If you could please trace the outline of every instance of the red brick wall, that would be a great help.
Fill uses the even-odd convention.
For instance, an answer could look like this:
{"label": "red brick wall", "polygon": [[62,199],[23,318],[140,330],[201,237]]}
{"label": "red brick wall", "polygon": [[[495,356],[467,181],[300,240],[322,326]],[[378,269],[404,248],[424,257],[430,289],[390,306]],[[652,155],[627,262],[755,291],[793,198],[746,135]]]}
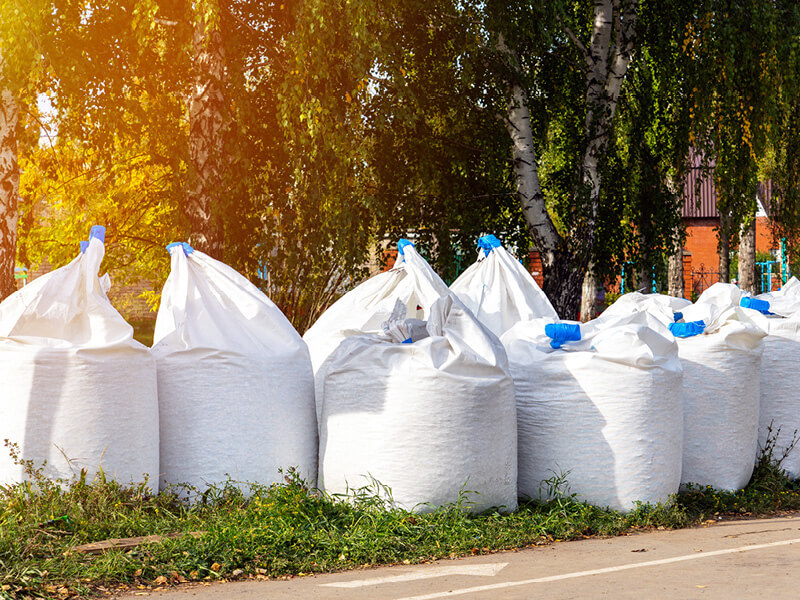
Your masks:
{"label": "red brick wall", "polygon": [[771,223],[768,217],[756,217],[756,252],[768,252],[779,247],[779,242],[774,239]]}
{"label": "red brick wall", "polygon": [[394,265],[398,256],[398,252],[396,248],[394,249],[387,249],[383,250],[382,255],[380,270],[384,272],[390,270]]}
{"label": "red brick wall", "polygon": [[709,218],[684,219],[687,235],[684,249],[691,253],[691,260],[692,266],[695,270],[718,271],[719,263],[717,228],[720,220]]}
{"label": "red brick wall", "polygon": [[693,257],[691,253],[684,251],[682,262],[683,267],[684,295],[685,299],[691,300],[691,296],[693,289],[693,279],[692,275]]}
{"label": "red brick wall", "polygon": [[541,256],[539,251],[533,250],[529,252],[530,272],[539,287],[543,287],[543,266]]}

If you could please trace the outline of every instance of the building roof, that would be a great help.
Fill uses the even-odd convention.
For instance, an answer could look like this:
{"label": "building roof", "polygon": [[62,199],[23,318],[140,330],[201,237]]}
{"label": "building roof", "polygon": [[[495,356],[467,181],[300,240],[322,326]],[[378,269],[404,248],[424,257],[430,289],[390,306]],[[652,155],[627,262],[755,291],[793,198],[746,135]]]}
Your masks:
{"label": "building roof", "polygon": [[[717,197],[712,173],[704,172],[701,161],[701,156],[692,152],[690,156],[691,166],[685,180],[684,199],[681,217],[686,218],[719,218],[720,214],[717,208]],[[770,216],[772,197],[772,181],[759,183],[757,193],[759,216]],[[712,158],[709,166],[713,169],[715,164]]]}

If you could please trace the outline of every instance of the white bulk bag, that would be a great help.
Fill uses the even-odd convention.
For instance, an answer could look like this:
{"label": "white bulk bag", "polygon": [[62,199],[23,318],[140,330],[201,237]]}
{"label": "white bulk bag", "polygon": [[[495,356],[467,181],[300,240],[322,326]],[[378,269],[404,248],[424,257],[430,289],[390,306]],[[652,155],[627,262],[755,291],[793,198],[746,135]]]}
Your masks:
{"label": "white bulk bag", "polygon": [[[765,339],[761,367],[761,400],[759,426],[759,448],[765,448],[769,436],[776,437],[773,457],[778,460],[789,450],[796,432],[800,431],[800,351],[800,293],[800,282],[793,276],[782,289],[755,297],[756,302],[742,300],[743,304],[751,305],[772,316],[767,319],[768,333]],[[795,478],[800,477],[800,448],[795,448],[783,460],[780,466]],[[758,301],[767,304],[759,306]]]}
{"label": "white bulk bag", "polygon": [[[673,333],[678,337],[679,354],[684,370],[684,392],[685,422],[682,482],[728,490],[739,490],[747,484],[751,475],[758,449],[758,431],[760,396],[760,376],[763,339],[766,334],[766,319],[755,311],[729,305],[736,300],[733,292],[728,302],[726,294],[719,294],[720,304],[694,305],[683,310],[686,322],[673,325]],[[681,329],[696,323],[701,334],[684,337]]]}
{"label": "white bulk bag", "polygon": [[[85,251],[67,265],[36,279],[0,304],[0,437],[17,445],[21,459],[32,460],[36,467],[47,461],[44,474],[53,479],[69,479],[85,469],[87,481],[92,481],[101,470],[105,477],[126,484],[143,482],[147,477],[151,489],[155,491],[159,462],[158,417],[155,363],[147,348],[133,339],[133,329],[111,305],[98,272],[104,253],[104,227],[94,227]],[[11,484],[25,479],[23,470],[3,448],[0,454],[0,483]]]}
{"label": "white bulk bag", "polygon": [[544,320],[520,322],[503,336],[516,389],[519,444],[519,496],[547,499],[549,492],[547,481],[564,475],[570,491],[585,502],[622,511],[632,510],[638,502],[665,502],[679,490],[683,424],[681,388],[681,371],[675,340],[661,323],[647,313],[639,312],[615,319],[567,325],[581,332],[580,341],[551,342],[548,329],[564,326]]}
{"label": "white bulk bag", "polygon": [[508,511],[516,509],[517,487],[516,415],[513,384],[508,374],[506,354],[496,337],[486,330],[452,293],[432,303],[424,333],[420,336],[418,322],[390,323],[384,335],[356,335],[344,340],[331,356],[324,373],[320,428],[320,486],[328,493],[343,494],[376,481],[390,488],[394,505],[422,512],[457,500],[464,491],[467,509],[478,511],[501,505]]}
{"label": "white bulk bag", "polygon": [[[411,318],[426,319],[432,304],[441,297],[450,293],[448,287],[419,254],[411,242],[401,239],[398,244],[398,255],[394,266],[387,271],[377,274],[346,294],[325,311],[306,332],[303,337],[309,348],[314,372],[317,376],[317,396],[321,394],[319,372],[326,360],[347,336],[357,333],[378,333],[394,311],[398,300],[407,307],[407,316]],[[321,415],[317,405],[317,417]]]}
{"label": "white bulk bag", "polygon": [[267,485],[284,480],[278,470],[296,467],[300,475],[312,484],[316,481],[317,434],[313,394],[313,379],[308,351],[302,339],[279,309],[259,290],[235,270],[184,244],[170,244],[171,272],[165,284],[155,330],[153,352],[157,360],[161,425],[161,484],[189,484],[203,492],[208,486],[232,480]]}
{"label": "white bulk bag", "polygon": [[472,265],[451,285],[451,289],[485,326],[499,337],[517,322],[539,318],[558,319],[557,314],[547,297],[530,274],[501,244],[495,236],[489,235],[479,238],[479,256],[476,262]]}
{"label": "white bulk bag", "polygon": [[[782,457],[792,443],[796,433],[800,432],[800,348],[800,314],[792,318],[768,318],[769,332],[765,339],[761,367],[760,393],[759,448],[765,448],[768,436],[777,437],[773,454],[774,459]],[[786,457],[780,465],[793,478],[800,478],[800,448],[795,447]]]}
{"label": "white bulk bag", "polygon": [[682,298],[661,294],[643,294],[639,292],[631,292],[622,295],[597,318],[602,321],[611,318],[615,318],[633,313],[642,311],[650,314],[666,325],[683,318],[682,310],[691,305],[690,301]]}
{"label": "white bulk bag", "polygon": [[781,289],[756,296],[756,299],[767,302],[769,313],[783,317],[791,317],[800,313],[800,282],[793,276]]}

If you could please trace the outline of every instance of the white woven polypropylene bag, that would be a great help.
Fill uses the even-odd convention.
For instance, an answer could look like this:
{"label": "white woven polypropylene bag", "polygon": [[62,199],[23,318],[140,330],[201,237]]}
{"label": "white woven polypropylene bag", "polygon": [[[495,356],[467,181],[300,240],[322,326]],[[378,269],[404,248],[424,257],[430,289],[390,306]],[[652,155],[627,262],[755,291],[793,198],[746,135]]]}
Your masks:
{"label": "white woven polypropylene bag", "polygon": [[769,302],[769,312],[782,317],[792,317],[800,312],[800,281],[793,277],[780,289],[757,296],[757,299],[763,300]]}
{"label": "white woven polypropylene bag", "polygon": [[559,318],[548,299],[529,272],[506,250],[494,236],[486,236],[480,239],[480,248],[478,260],[472,265],[451,285],[451,289],[486,327],[498,336],[502,335],[517,322],[539,318]]}
{"label": "white woven polypropylene bag", "polygon": [[[796,316],[790,319],[782,318],[768,318],[769,333],[765,339],[761,365],[759,437],[759,447],[764,449],[770,435],[775,438],[774,458],[780,458],[789,450],[796,433],[800,431],[800,350],[800,321]],[[800,448],[796,447],[786,455],[781,465],[793,478],[800,477]]]}
{"label": "white woven polypropylene bag", "polygon": [[507,350],[516,390],[519,440],[519,495],[545,499],[550,495],[552,484],[559,479],[565,480],[569,491],[588,503],[623,511],[631,510],[639,502],[665,502],[679,490],[683,426],[681,386],[682,376],[675,340],[664,326],[643,311],[619,318],[592,322],[580,327],[584,333],[581,342],[565,343],[561,349],[552,350],[544,333],[547,320],[520,322],[501,338]]}
{"label": "white woven polypropylene bag", "polygon": [[[321,395],[319,372],[326,360],[344,339],[353,334],[382,332],[383,324],[392,316],[398,301],[406,306],[406,315],[410,318],[426,319],[432,305],[435,301],[449,293],[448,287],[419,254],[411,243],[402,239],[398,245],[398,257],[392,269],[374,276],[347,293],[324,312],[303,337],[309,348],[314,372],[317,377],[317,396]],[[317,405],[317,417],[321,413]]]}
{"label": "white woven polypropylene bag", "polygon": [[[728,490],[737,490],[744,487],[751,476],[757,452],[760,394],[761,359],[766,326],[758,326],[760,315],[754,311],[730,306],[715,306],[708,314],[704,334],[678,340],[679,354],[684,370],[684,392],[685,422],[682,482]],[[694,313],[686,309],[684,315]]]}
{"label": "white woven polypropylene bag", "polygon": [[[395,505],[412,510],[423,511],[458,501],[463,491],[466,509],[480,511],[496,505],[515,510],[517,494],[516,463],[516,415],[513,384],[508,374],[506,355],[498,340],[451,294],[432,303],[426,329],[429,336],[412,343],[397,343],[386,336],[358,335],[347,338],[334,352],[325,371],[320,426],[320,485],[329,493],[344,493],[377,482],[390,488]],[[386,489],[377,491],[388,498]]]}
{"label": "white woven polypropylene bag", "polygon": [[153,352],[157,360],[161,425],[161,484],[189,484],[201,490],[228,482],[270,484],[284,480],[278,469],[298,468],[299,475],[312,484],[316,483],[317,435],[311,366],[307,347],[285,316],[259,289],[230,267],[186,246],[170,244],[171,272],[164,288],[155,331]]}
{"label": "white woven polypropylene bag", "polygon": [[662,294],[643,294],[639,292],[631,292],[623,295],[600,315],[599,320],[605,320],[622,316],[641,311],[646,312],[655,317],[665,325],[674,322],[676,313],[680,313],[684,309],[691,305],[690,301],[685,299]]}
{"label": "white woven polypropylene bag", "polygon": [[[0,439],[17,445],[20,458],[32,461],[39,468],[46,460],[45,475],[54,479],[69,479],[85,470],[86,479],[91,482],[100,473],[123,484],[140,483],[147,478],[150,489],[155,491],[159,462],[158,417],[155,363],[147,348],[133,339],[133,329],[111,305],[98,272],[104,253],[104,228],[96,227],[84,252],[67,265],[35,280],[5,300],[0,306]],[[0,455],[0,483],[14,483],[25,479],[24,469],[4,449]]]}

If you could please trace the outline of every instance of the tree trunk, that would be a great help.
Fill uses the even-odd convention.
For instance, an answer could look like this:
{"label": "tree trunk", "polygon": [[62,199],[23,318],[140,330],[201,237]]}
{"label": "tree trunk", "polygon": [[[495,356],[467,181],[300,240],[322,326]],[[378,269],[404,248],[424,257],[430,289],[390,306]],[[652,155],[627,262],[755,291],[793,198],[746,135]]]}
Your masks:
{"label": "tree trunk", "polygon": [[584,135],[585,145],[581,168],[582,180],[575,192],[576,199],[589,189],[589,208],[585,230],[580,236],[579,243],[591,248],[594,242],[595,228],[599,205],[601,185],[600,158],[605,154],[610,138],[616,108],[624,79],[630,64],[635,43],[635,36],[638,11],[638,0],[594,0],[594,21],[589,47],[585,47],[574,33],[568,30],[568,34],[583,55],[585,63],[587,113],[585,119]]}
{"label": "tree trunk", "polygon": [[583,280],[582,289],[582,295],[580,315],[580,320],[584,322],[594,319],[598,316],[600,311],[597,300],[598,286],[598,282],[596,276],[593,271],[593,266],[589,265]]}
{"label": "tree trunk", "polygon": [[756,223],[754,214],[750,219],[750,224],[741,226],[740,236],[738,262],[738,271],[739,285],[742,290],[754,294],[758,293],[756,282]]}
{"label": "tree trunk", "polygon": [[[512,143],[512,154],[517,197],[529,231],[541,256],[543,272],[543,290],[550,300],[558,314],[563,318],[577,319],[580,300],[580,283],[574,286],[574,280],[581,281],[583,273],[578,265],[576,274],[573,258],[563,250],[564,244],[547,212],[544,196],[540,184],[528,103],[527,91],[520,85],[512,84],[506,124]],[[513,56],[512,52],[505,47],[501,38],[499,44],[508,54]]]}
{"label": "tree trunk", "polygon": [[194,88],[189,104],[189,152],[192,171],[185,209],[190,228],[190,241],[193,246],[215,258],[221,259],[223,250],[222,203],[224,196],[224,135],[228,126],[224,90],[226,71],[224,45],[220,31],[207,25],[201,17],[195,28],[194,39]]}
{"label": "tree trunk", "polygon": [[640,225],[640,230],[639,243],[640,247],[639,256],[639,263],[637,271],[637,275],[636,288],[643,293],[651,293],[653,280],[653,269],[649,262],[648,250],[650,246],[648,237],[645,233],[645,225],[643,222],[647,218],[643,215]]}
{"label": "tree trunk", "polygon": [[11,90],[0,87],[0,301],[15,291],[16,286],[14,273],[16,252],[20,172],[17,151],[17,142],[18,106]]}
{"label": "tree trunk", "polygon": [[729,283],[730,261],[730,215],[721,213],[720,218],[718,250],[719,248],[719,282]]}
{"label": "tree trunk", "polygon": [[543,256],[543,284],[542,288],[550,300],[561,319],[579,320],[582,296],[582,287],[584,280],[585,267],[581,268],[574,263],[574,257],[562,251],[552,252],[552,262],[546,264]]}
{"label": "tree trunk", "polygon": [[668,263],[668,293],[670,296],[683,298],[685,295],[685,291],[683,267],[683,248],[676,243],[675,250],[669,258]]}

